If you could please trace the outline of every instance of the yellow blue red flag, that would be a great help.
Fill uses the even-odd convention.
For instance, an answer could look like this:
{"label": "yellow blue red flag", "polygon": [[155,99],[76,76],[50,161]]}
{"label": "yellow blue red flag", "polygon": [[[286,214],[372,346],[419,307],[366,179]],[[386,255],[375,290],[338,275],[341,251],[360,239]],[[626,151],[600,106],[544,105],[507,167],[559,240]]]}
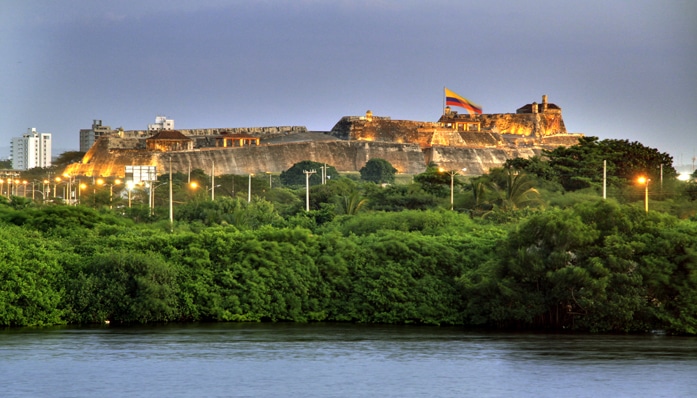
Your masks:
{"label": "yellow blue red flag", "polygon": [[470,115],[478,114],[482,114],[482,109],[481,105],[479,105],[461,96],[446,88],[445,89],[445,94],[446,102],[445,100],[447,106],[455,106],[463,108],[467,110]]}

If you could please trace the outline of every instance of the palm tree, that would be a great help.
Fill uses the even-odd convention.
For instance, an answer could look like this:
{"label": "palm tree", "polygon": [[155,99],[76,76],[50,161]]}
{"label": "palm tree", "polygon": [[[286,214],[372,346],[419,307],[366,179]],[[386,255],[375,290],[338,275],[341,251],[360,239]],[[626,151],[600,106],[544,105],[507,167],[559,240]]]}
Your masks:
{"label": "palm tree", "polygon": [[349,195],[339,196],[338,201],[338,207],[340,211],[344,214],[349,215],[354,215],[358,213],[367,202],[367,199],[361,197],[358,191],[354,191]]}
{"label": "palm tree", "polygon": [[506,168],[505,185],[502,187],[495,183],[491,184],[492,188],[497,192],[499,197],[496,203],[499,208],[506,210],[515,210],[524,207],[541,205],[542,201],[538,190],[534,188],[535,181],[530,175],[522,173],[510,168]]}

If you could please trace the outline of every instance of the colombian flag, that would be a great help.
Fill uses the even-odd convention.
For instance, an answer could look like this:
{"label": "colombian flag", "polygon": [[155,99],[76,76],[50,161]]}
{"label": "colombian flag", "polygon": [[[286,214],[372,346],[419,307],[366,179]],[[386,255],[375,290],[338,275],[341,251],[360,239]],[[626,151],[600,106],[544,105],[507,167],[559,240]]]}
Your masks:
{"label": "colombian flag", "polygon": [[482,114],[482,107],[479,105],[445,88],[446,106],[455,106],[463,108],[467,110],[470,115],[477,114]]}

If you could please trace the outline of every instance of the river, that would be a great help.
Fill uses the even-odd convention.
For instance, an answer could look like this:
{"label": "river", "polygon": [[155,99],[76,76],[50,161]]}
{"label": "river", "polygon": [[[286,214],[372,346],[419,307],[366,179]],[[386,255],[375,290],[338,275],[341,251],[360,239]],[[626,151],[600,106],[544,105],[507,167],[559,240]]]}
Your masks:
{"label": "river", "polygon": [[451,327],[385,326],[341,324],[250,324],[218,323],[137,327],[65,327],[0,330],[0,397],[415,397],[697,397],[697,338],[675,337],[658,335],[636,336],[525,334],[473,332]]}

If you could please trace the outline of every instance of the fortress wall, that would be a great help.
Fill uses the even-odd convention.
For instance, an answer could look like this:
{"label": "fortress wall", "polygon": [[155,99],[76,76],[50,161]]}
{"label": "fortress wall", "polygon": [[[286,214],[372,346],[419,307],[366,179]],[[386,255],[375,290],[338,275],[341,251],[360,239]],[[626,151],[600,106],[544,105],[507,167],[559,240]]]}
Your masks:
{"label": "fortress wall", "polygon": [[462,115],[459,118],[463,120],[480,122],[481,130],[496,133],[540,137],[567,133],[561,113],[555,113],[545,113],[531,114],[533,113],[514,114],[510,113],[502,114]]}
{"label": "fortress wall", "polygon": [[[421,173],[425,168],[423,153],[417,145],[339,141],[319,141],[317,142],[302,142],[252,147],[223,148],[172,153],[174,170],[187,170],[191,161],[191,167],[209,170],[214,161],[216,174],[242,174],[272,172],[277,173],[287,170],[294,164],[306,160],[310,160],[331,165],[339,171],[359,171],[369,159],[377,157],[386,159],[402,173]],[[157,153],[158,163],[167,164],[170,153]]]}
{"label": "fortress wall", "polygon": [[474,147],[496,147],[502,144],[502,139],[500,134],[491,133],[485,132],[459,132],[460,135],[464,141],[464,145]]}
{"label": "fortress wall", "polygon": [[441,129],[438,123],[418,121],[398,120],[392,120],[388,118],[375,118],[371,121],[346,117],[343,117],[332,129],[330,134],[342,140],[356,140],[401,143],[425,143],[430,140],[430,136],[425,138],[422,134],[430,129]]}
{"label": "fortress wall", "polygon": [[503,148],[472,148],[437,146],[422,150],[417,144],[400,144],[357,141],[321,141],[319,142],[303,142],[253,147],[222,148],[175,152],[155,152],[131,150],[115,150],[97,151],[89,162],[72,165],[65,171],[72,175],[101,176],[107,177],[112,176],[124,177],[125,165],[152,165],[157,166],[158,175],[169,171],[169,160],[171,155],[173,172],[187,173],[189,169],[200,169],[209,174],[214,163],[216,175],[225,174],[242,174],[271,172],[279,173],[304,160],[310,160],[331,165],[341,172],[359,171],[370,158],[382,158],[387,160],[401,173],[416,174],[424,171],[428,162],[432,161],[449,170],[460,170],[467,167],[466,175],[481,175],[493,168],[503,166],[507,159],[518,157],[527,158],[541,154],[541,147]]}
{"label": "fortress wall", "polygon": [[540,149],[527,148],[513,149],[473,148],[460,148],[436,146],[425,150],[427,163],[432,161],[447,170],[457,170],[468,169],[462,174],[471,175],[479,175],[487,173],[492,168],[502,167],[507,159],[516,157],[529,158],[541,153]]}
{"label": "fortress wall", "polygon": [[278,173],[289,169],[293,164],[306,160],[310,160],[334,166],[338,171],[359,171],[370,158],[384,158],[402,173],[418,173],[425,170],[424,154],[417,144],[402,144],[353,141],[323,141],[288,143],[284,144],[246,147],[201,149],[189,151],[171,152],[157,152],[133,150],[108,149],[106,140],[98,146],[94,146],[82,162],[70,165],[65,171],[72,175],[101,176],[107,177],[112,176],[124,177],[126,165],[156,165],[158,174],[163,174],[169,171],[169,160],[171,155],[173,172],[186,172],[190,169],[201,169],[208,173],[215,163],[215,174],[242,174],[271,172]]}
{"label": "fortress wall", "polygon": [[579,137],[583,137],[583,134],[566,134],[562,135],[543,137],[542,144],[546,146],[552,146],[556,147],[561,146],[572,146],[578,144]]}

